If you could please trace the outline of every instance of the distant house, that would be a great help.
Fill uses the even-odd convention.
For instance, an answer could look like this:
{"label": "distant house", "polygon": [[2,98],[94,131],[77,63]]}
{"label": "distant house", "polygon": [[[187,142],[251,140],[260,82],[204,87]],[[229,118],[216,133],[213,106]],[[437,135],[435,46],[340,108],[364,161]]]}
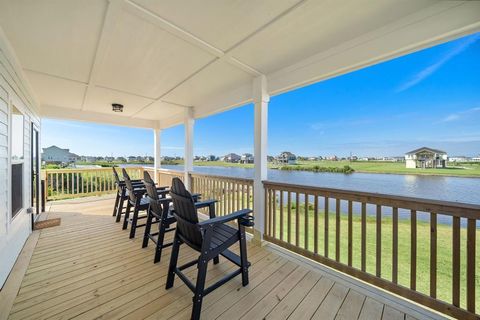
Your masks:
{"label": "distant house", "polygon": [[222,161],[227,162],[233,163],[237,163],[241,160],[241,156],[240,156],[237,154],[234,153],[230,153],[222,157]]}
{"label": "distant house", "polygon": [[448,157],[447,153],[444,151],[430,148],[426,147],[422,147],[409,152],[405,154],[406,168],[445,168]]}
{"label": "distant house", "polygon": [[464,156],[451,156],[453,157],[449,157],[448,160],[450,162],[467,162],[471,161],[471,158]]}
{"label": "distant house", "polygon": [[128,159],[128,162],[133,162],[137,160],[137,157],[135,156],[130,156],[126,159]]}
{"label": "distant house", "polygon": [[74,163],[79,160],[79,156],[75,154],[70,152],[69,149],[63,149],[54,145],[46,148],[42,148],[43,152],[41,156],[42,161],[46,163]]}
{"label": "distant house", "polygon": [[209,155],[206,157],[206,161],[215,161],[219,159],[214,155]]}
{"label": "distant house", "polygon": [[254,163],[254,156],[252,154],[248,153],[243,153],[245,154],[242,154],[240,161],[242,163]]}
{"label": "distant house", "polygon": [[267,162],[274,162],[275,161],[275,157],[273,156],[267,155]]}
{"label": "distant house", "polygon": [[284,151],[275,158],[277,163],[282,164],[296,164],[297,157],[292,153],[287,151]]}
{"label": "distant house", "polygon": [[110,162],[112,162],[116,159],[112,156],[106,156],[105,159],[105,161]]}
{"label": "distant house", "polygon": [[79,160],[85,162],[94,162],[96,161],[96,157],[94,156],[81,156]]}

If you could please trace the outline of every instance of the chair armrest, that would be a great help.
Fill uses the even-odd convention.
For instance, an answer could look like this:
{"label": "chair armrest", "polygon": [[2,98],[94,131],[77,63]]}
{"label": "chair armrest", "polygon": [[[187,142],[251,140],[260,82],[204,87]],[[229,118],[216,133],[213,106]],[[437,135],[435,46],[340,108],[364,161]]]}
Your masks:
{"label": "chair armrest", "polygon": [[222,224],[235,220],[239,219],[248,215],[248,214],[254,212],[250,209],[244,209],[237,211],[224,216],[209,219],[198,223],[198,225],[201,229],[205,229],[210,228],[216,226],[214,225]]}
{"label": "chair armrest", "polygon": [[196,209],[198,209],[208,207],[213,204],[219,201],[212,199],[209,200],[202,201],[196,202],[194,204]]}
{"label": "chair armrest", "polygon": [[169,191],[169,187],[167,186],[159,186],[161,187],[156,187],[157,191],[162,191],[164,190]]}
{"label": "chair armrest", "polygon": [[194,202],[198,202],[201,198],[201,194],[199,193],[195,193],[191,194],[194,201]]}

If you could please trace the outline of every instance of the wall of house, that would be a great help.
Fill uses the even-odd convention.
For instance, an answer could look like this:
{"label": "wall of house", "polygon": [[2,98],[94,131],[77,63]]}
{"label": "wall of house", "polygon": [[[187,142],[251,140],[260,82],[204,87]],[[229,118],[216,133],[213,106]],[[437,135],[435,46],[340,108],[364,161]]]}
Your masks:
{"label": "wall of house", "polygon": [[[29,93],[27,84],[23,77],[17,61],[0,27],[0,287],[2,287],[26,241],[31,232],[31,216],[26,212],[31,203],[31,130],[32,122],[40,128],[40,120],[34,100]],[[13,219],[11,213],[11,165],[10,154],[12,144],[10,130],[10,111],[13,105],[24,114],[24,147],[23,184],[23,208]]]}

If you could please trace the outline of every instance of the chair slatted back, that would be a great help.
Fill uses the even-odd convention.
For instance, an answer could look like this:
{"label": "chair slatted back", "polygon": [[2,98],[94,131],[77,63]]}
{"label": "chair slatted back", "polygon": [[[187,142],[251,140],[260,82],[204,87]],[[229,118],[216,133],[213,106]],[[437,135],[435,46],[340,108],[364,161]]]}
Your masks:
{"label": "chair slatted back", "polygon": [[148,198],[149,196],[150,209],[154,211],[156,214],[161,215],[162,211],[162,208],[158,200],[159,197],[157,191],[155,183],[151,178],[150,174],[146,171],[144,171],[144,183],[146,188],[147,194]]}
{"label": "chair slatted back", "polygon": [[121,192],[122,190],[121,185],[121,181],[117,172],[115,168],[116,167],[112,167],[113,172],[114,176],[115,182],[117,186],[118,191]]}
{"label": "chair slatted back", "polygon": [[190,193],[186,189],[184,183],[178,178],[176,177],[172,179],[172,184],[170,194],[172,198],[174,209],[174,215],[177,220],[177,231],[182,238],[198,248],[201,248],[203,239],[202,234],[197,225],[199,221],[196,208],[195,209],[194,201]]}
{"label": "chair slatted back", "polygon": [[127,187],[129,199],[133,202],[136,202],[136,197],[132,183],[130,178],[125,168],[122,168],[122,172],[124,179],[126,187]]}

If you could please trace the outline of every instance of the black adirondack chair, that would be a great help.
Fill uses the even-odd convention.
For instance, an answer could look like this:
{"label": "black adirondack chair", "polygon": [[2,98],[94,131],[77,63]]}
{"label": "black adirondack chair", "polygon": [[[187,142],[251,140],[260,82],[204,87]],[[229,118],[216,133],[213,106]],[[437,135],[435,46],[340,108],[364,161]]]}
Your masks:
{"label": "black adirondack chair", "polygon": [[[164,244],[165,233],[176,230],[170,226],[176,222],[176,220],[170,209],[171,199],[166,197],[166,194],[158,194],[155,185],[148,172],[144,171],[144,182],[146,187],[147,195],[149,202],[148,214],[144,233],[144,237],[142,245],[142,248],[147,247],[150,239],[156,244],[154,263],[160,262],[162,249],[172,245],[172,242]],[[158,231],[153,233],[151,231],[153,224],[158,224]]]}
{"label": "black adirondack chair", "polygon": [[[177,178],[173,178],[170,193],[174,207],[174,215],[177,220],[177,225],[173,245],[166,286],[166,290],[173,286],[176,274],[181,279],[194,294],[193,300],[192,319],[199,319],[203,297],[228,281],[241,274],[243,287],[248,284],[248,269],[250,265],[247,259],[247,252],[245,232],[245,226],[253,226],[253,217],[249,215],[253,210],[245,209],[220,217],[211,218],[199,223],[197,212],[197,208],[190,193],[186,190],[182,181]],[[209,287],[205,288],[206,275],[208,262],[213,259],[215,263],[219,254],[240,267]],[[180,244],[186,244],[193,249],[201,253],[198,259],[177,267]],[[195,285],[184,275],[181,270],[197,265],[198,273]],[[240,251],[240,256],[227,249],[239,241]],[[230,227],[227,222],[237,221],[238,228]]]}
{"label": "black adirondack chair", "polygon": [[[164,243],[165,234],[175,230],[175,228],[170,226],[176,222],[171,206],[171,197],[167,197],[163,194],[159,195],[156,191],[154,182],[148,172],[144,171],[144,180],[149,200],[149,206],[142,246],[142,248],[148,247],[149,239],[155,243],[155,250],[154,263],[160,262],[163,248],[171,246],[174,242]],[[196,208],[201,208],[208,207],[210,216],[215,218],[215,200],[210,200],[199,202],[200,194],[192,194]],[[156,225],[158,223],[158,231],[152,233],[152,226]]]}
{"label": "black adirondack chair", "polygon": [[[146,212],[148,210],[149,204],[148,198],[144,197],[146,190],[145,188],[136,188],[134,187],[128,174],[123,167],[122,171],[125,183],[128,193],[128,198],[124,220],[122,229],[127,229],[130,223],[130,233],[129,237],[134,238],[136,233],[136,229],[140,227],[145,226],[145,224],[138,224],[138,220],[147,218],[147,214],[139,214],[142,212]],[[156,187],[158,193],[168,193],[167,187]],[[133,206],[133,214],[130,219],[130,213]]]}
{"label": "black adirondack chair", "polygon": [[[116,169],[112,167],[113,172],[115,181],[115,185],[117,186],[117,192],[113,212],[113,216],[116,217],[116,222],[120,222],[121,218],[121,215],[125,213],[123,209],[124,209],[124,201],[128,199],[128,192],[126,186],[125,181],[120,179]],[[142,188],[144,183],[140,180],[131,180],[134,188]]]}

